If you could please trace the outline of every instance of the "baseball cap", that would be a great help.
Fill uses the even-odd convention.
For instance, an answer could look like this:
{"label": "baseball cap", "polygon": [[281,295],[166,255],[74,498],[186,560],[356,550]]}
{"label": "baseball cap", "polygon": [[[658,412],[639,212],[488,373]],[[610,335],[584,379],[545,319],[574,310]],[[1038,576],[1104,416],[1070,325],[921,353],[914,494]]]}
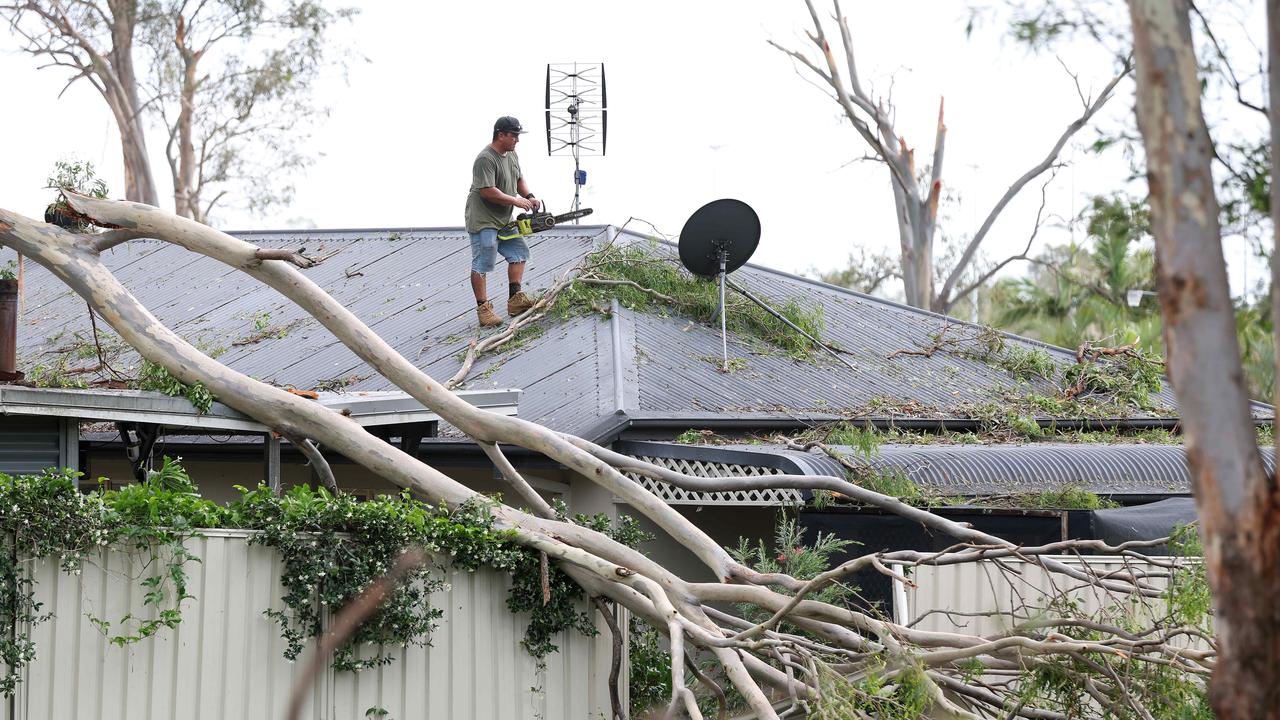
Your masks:
{"label": "baseball cap", "polygon": [[503,116],[496,120],[494,126],[494,131],[498,132],[515,133],[520,134],[525,132],[520,123],[515,117],[509,116]]}

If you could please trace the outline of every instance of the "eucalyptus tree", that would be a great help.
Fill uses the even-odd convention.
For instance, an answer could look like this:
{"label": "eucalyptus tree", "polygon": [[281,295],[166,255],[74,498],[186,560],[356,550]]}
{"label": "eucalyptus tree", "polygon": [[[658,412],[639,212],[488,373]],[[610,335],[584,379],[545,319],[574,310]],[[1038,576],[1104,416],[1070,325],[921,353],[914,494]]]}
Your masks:
{"label": "eucalyptus tree", "polygon": [[[1179,401],[1210,580],[1213,590],[1221,653],[1210,689],[1215,714],[1222,718],[1280,718],[1280,605],[1274,601],[1280,592],[1280,484],[1264,467],[1251,421],[1221,243],[1221,213],[1213,173],[1214,147],[1202,108],[1202,81],[1192,33],[1191,4],[1186,0],[1129,0],[1137,67],[1137,118],[1143,141],[1158,260],[1157,273],[1170,376]],[[1267,0],[1267,52],[1272,177],[1280,176],[1276,143],[1280,136],[1280,0]],[[1280,223],[1280,191],[1272,182],[1269,196],[1273,236]],[[1272,286],[1280,282],[1280,268],[1273,255]]]}
{"label": "eucalyptus tree", "polygon": [[80,79],[93,86],[109,106],[121,136],[126,198],[158,206],[158,195],[148,154],[144,118],[147,101],[139,94],[138,72],[135,66],[134,48],[136,35],[150,16],[149,2],[135,0],[0,0],[0,17],[8,21],[13,34],[21,40],[23,51],[47,61],[41,68],[64,69],[70,73],[62,92]]}
{"label": "eucalyptus tree", "polygon": [[255,212],[289,200],[292,194],[291,176],[311,162],[307,147],[308,130],[327,111],[314,100],[313,87],[326,69],[341,69],[346,56],[326,38],[336,23],[354,16],[355,9],[329,10],[323,0],[152,0],[155,9],[140,35],[150,55],[150,72],[145,83],[166,136],[165,153],[172,179],[176,214],[207,223],[210,212],[235,192],[242,205]]}
{"label": "eucalyptus tree", "polygon": [[[893,193],[900,248],[900,269],[907,304],[944,313],[980,288],[1009,263],[1026,258],[1030,248],[976,271],[974,267],[985,240],[1007,206],[1029,185],[1059,165],[1059,156],[1066,145],[1112,98],[1116,87],[1133,69],[1127,55],[1118,56],[1116,73],[1095,96],[1080,94],[1081,114],[1069,122],[1043,156],[1012,182],[968,236],[950,267],[938,269],[935,242],[939,221],[939,207],[943,194],[943,174],[947,133],[943,101],[939,102],[936,132],[929,163],[916,163],[915,150],[895,128],[896,112],[890,98],[875,96],[862,81],[856,60],[856,41],[838,0],[833,0],[834,18],[844,56],[837,60],[813,0],[805,0],[814,27],[809,35],[819,57],[815,60],[808,53],[769,42],[811,72],[825,87],[874,159],[884,164]],[[941,282],[935,282],[935,274],[941,274]]]}
{"label": "eucalyptus tree", "polygon": [[325,0],[0,0],[0,16],[8,20],[24,51],[50,60],[44,67],[71,70],[67,86],[81,80],[91,83],[108,103],[121,134],[126,198],[153,205],[160,204],[147,147],[147,117],[160,120],[177,214],[206,222],[211,210],[231,197],[254,212],[291,196],[290,176],[311,161],[306,149],[307,129],[324,116],[326,110],[311,97],[315,82],[326,69],[343,69],[347,57],[329,38],[335,24],[354,15],[354,9],[330,9]]}

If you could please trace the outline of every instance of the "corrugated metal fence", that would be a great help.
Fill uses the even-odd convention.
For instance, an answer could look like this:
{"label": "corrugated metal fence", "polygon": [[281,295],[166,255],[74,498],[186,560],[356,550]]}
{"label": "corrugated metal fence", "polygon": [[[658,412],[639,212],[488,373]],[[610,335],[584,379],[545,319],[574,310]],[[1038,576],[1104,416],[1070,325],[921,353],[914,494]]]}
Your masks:
{"label": "corrugated metal fence", "polygon": [[[282,609],[281,563],[274,550],[248,544],[249,532],[208,531],[188,546],[203,562],[189,566],[189,592],[196,597],[184,604],[182,625],[125,647],[113,646],[88,618],[93,616],[115,621],[130,612],[143,614],[139,556],[110,551],[75,575],[61,574],[55,562],[42,561],[36,566],[37,598],[54,617],[32,631],[38,658],[28,666],[16,697],[5,702],[4,720],[93,717],[102,720],[198,720],[283,717],[289,692],[305,663],[285,660],[278,626],[262,612],[269,608]],[[315,686],[303,717],[309,720],[359,720],[372,708],[383,708],[393,720],[424,718],[607,718],[610,641],[607,628],[594,640],[572,632],[559,638],[560,651],[549,656],[542,670],[520,644],[527,618],[514,616],[506,607],[507,576],[489,571],[470,573],[449,570],[449,589],[432,595],[432,604],[445,612],[427,648],[393,649],[394,664],[355,673],[327,671]]]}
{"label": "corrugated metal fence", "polygon": [[[1079,611],[1091,614],[1105,607],[1149,617],[1163,610],[1163,601],[1104,591],[1062,575],[1049,573],[1038,565],[1020,560],[987,561],[939,566],[922,566],[911,569],[911,578],[917,587],[910,588],[895,580],[895,619],[921,630],[986,636],[1008,630],[1015,613],[1020,617],[1035,616],[1045,609],[1051,596],[1063,593],[1078,603]],[[1120,572],[1144,572],[1150,585],[1160,588],[1167,587],[1167,569],[1138,559],[1113,556],[1053,556],[1056,560],[1078,567],[1086,566],[1099,576]],[[1199,560],[1176,557],[1151,558],[1160,563],[1187,563]]]}

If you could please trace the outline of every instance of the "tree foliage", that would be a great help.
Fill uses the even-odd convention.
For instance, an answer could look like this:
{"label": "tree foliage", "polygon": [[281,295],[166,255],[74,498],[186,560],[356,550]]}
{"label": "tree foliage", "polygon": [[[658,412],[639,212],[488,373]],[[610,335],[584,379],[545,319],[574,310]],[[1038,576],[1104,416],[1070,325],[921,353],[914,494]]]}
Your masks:
{"label": "tree foliage", "polygon": [[[1148,203],[1120,195],[1095,197],[1080,219],[1087,235],[1082,243],[1050,246],[1032,260],[1033,271],[1026,277],[1001,279],[986,296],[988,321],[998,327],[1063,347],[1076,348],[1086,345],[1133,345],[1144,352],[1163,355],[1164,345],[1156,288],[1155,259]],[[1273,394],[1275,368],[1268,297],[1253,301],[1243,298],[1236,300],[1237,337],[1243,350],[1244,367],[1251,396],[1263,401]]]}
{"label": "tree foliage", "polygon": [[312,160],[307,146],[308,130],[327,113],[310,95],[323,70],[345,67],[346,55],[336,51],[330,35],[336,24],[355,15],[352,8],[333,9],[323,0],[0,0],[0,17],[9,21],[25,52],[51,60],[46,66],[70,70],[67,85],[83,80],[98,90],[111,108],[122,137],[127,199],[160,205],[147,148],[147,118],[159,121],[174,192],[176,213],[206,223],[213,208],[233,202],[255,213],[292,198],[291,177]]}
{"label": "tree foliage", "polygon": [[[1083,243],[1051,246],[1036,257],[1028,277],[1002,279],[993,288],[988,299],[992,324],[1061,346],[1074,348],[1089,340],[1104,340],[1118,344],[1135,343],[1147,350],[1160,349],[1159,317],[1149,296],[1154,294],[1154,251],[1150,244],[1150,220],[1144,204],[1121,196],[1095,197],[1082,217],[1087,235]],[[1129,306],[1128,292],[1138,291],[1138,306]]]}
{"label": "tree foliage", "polygon": [[328,112],[314,101],[311,91],[324,70],[345,64],[327,39],[337,23],[355,15],[355,9],[328,9],[324,0],[151,0],[151,20],[143,25],[140,36],[149,57],[149,72],[144,83],[166,137],[165,152],[173,182],[176,214],[203,222],[233,191],[236,202],[255,213],[292,199],[291,178],[313,160],[307,149],[308,129]]}

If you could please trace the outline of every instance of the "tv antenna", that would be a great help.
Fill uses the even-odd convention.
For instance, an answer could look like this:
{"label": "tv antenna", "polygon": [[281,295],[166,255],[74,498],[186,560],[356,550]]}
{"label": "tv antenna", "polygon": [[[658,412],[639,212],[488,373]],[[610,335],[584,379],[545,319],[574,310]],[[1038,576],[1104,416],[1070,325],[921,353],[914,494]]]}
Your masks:
{"label": "tv antenna", "polygon": [[744,265],[758,247],[761,231],[758,215],[748,204],[739,200],[726,198],[710,202],[699,209],[687,220],[679,236],[679,254],[682,264],[694,275],[709,279],[718,279],[719,287],[718,313],[722,338],[722,372],[728,372],[726,286],[733,289],[852,369],[857,369],[828,346],[798,326],[757,297],[728,279],[727,275]]}
{"label": "tv antenna", "polygon": [[548,154],[552,156],[568,153],[574,158],[574,195],[572,210],[577,211],[580,206],[580,188],[586,184],[586,172],[580,169],[580,156],[585,155],[604,155],[606,150],[607,130],[607,101],[603,63],[574,63],[547,64],[545,112]]}

